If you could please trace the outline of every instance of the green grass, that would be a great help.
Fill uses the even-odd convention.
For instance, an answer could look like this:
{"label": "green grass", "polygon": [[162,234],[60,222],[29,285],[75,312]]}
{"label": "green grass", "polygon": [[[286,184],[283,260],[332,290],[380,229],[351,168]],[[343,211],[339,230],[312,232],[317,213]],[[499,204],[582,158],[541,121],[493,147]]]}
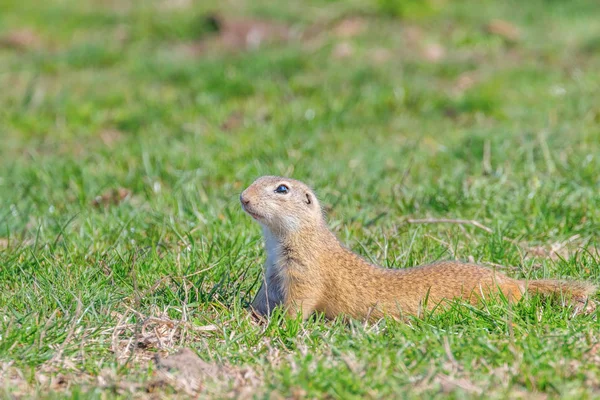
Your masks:
{"label": "green grass", "polygon": [[[372,325],[315,319],[302,323],[276,315],[267,325],[256,324],[244,309],[257,290],[264,257],[259,227],[239,209],[238,194],[258,176],[268,174],[288,175],[311,184],[327,209],[330,226],[347,246],[381,265],[396,269],[451,258],[508,266],[505,272],[517,278],[572,278],[600,283],[600,52],[600,9],[593,0],[509,2],[475,1],[319,1],[280,3],[236,0],[218,8],[217,2],[17,1],[1,1],[0,37],[25,28],[35,33],[38,44],[21,50],[0,46],[0,384],[3,396],[97,398],[146,396],[156,372],[151,355],[190,346],[204,360],[251,372],[254,379],[206,384],[202,397],[236,395],[247,384],[249,396],[329,398],[450,397],[514,398],[519,397],[591,398],[600,396],[599,312],[572,317],[572,310],[536,297],[511,306],[499,299],[477,309],[456,303],[443,312],[403,323],[388,320]],[[269,18],[302,30],[317,21],[326,28],[314,38],[269,45],[248,53],[214,50],[193,57],[183,46],[207,35],[202,15],[217,8],[226,16]],[[492,234],[468,225],[409,225],[407,218],[472,218],[493,229]],[[363,17],[364,30],[351,38],[337,38],[332,28],[340,18],[354,14]],[[516,43],[488,33],[485,27],[491,19],[504,19],[520,29]],[[122,202],[94,204],[95,199],[120,187],[130,192]],[[445,55],[436,62],[422,55],[431,43],[444,47]],[[332,55],[341,41],[350,44],[353,52],[342,60]],[[534,251],[565,242],[555,255]],[[169,327],[147,317],[184,321]],[[235,127],[223,127],[235,115],[242,117]],[[159,387],[158,394],[173,394],[175,388]],[[211,324],[215,330],[196,329]]]}

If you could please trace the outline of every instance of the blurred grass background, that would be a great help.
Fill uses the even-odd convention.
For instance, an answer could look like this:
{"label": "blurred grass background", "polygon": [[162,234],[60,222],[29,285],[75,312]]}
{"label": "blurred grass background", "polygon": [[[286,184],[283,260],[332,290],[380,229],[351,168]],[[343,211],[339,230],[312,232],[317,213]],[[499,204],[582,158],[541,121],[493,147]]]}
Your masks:
{"label": "blurred grass background", "polygon": [[[562,277],[600,282],[598,244],[600,197],[600,8],[594,0],[474,1],[469,0],[237,1],[1,0],[0,13],[0,357],[5,395],[144,396],[155,374],[150,356],[188,345],[207,361],[253,370],[254,377],[199,391],[216,396],[350,397],[421,396],[521,396],[594,397],[599,395],[598,314],[570,318],[570,312],[534,299],[514,310],[496,303],[482,311],[461,307],[410,325],[384,321],[373,329],[317,320],[304,324],[274,320],[266,327],[253,323],[243,308],[256,291],[263,258],[259,228],[238,208],[238,193],[261,174],[289,175],[313,185],[327,209],[330,226],[346,245],[381,265],[398,268],[449,258],[472,259],[483,264],[507,266],[507,274],[521,278]],[[408,224],[406,218],[472,218],[493,229],[493,235],[469,226]],[[163,333],[161,323],[141,333],[153,316],[179,321]],[[199,332],[193,326],[210,326],[218,330]],[[178,389],[165,387],[158,392],[166,395]]]}

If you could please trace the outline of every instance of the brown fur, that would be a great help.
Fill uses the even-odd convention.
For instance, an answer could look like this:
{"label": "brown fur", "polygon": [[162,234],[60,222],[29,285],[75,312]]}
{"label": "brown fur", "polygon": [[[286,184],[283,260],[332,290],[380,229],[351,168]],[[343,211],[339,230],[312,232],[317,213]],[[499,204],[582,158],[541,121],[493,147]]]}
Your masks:
{"label": "brown fur", "polygon": [[[292,316],[300,311],[305,319],[315,311],[324,313],[329,318],[343,315],[358,319],[377,319],[387,314],[397,318],[410,315],[418,315],[425,309],[429,310],[445,301],[458,298],[474,304],[491,295],[502,294],[511,301],[517,301],[526,293],[563,294],[575,301],[580,308],[597,289],[590,283],[549,280],[524,281],[510,278],[498,272],[478,265],[453,261],[447,261],[411,268],[395,270],[382,268],[371,264],[342,245],[328,228],[316,197],[310,188],[301,182],[283,177],[264,176],[258,179],[241,194],[240,200],[244,209],[262,225],[267,251],[265,278],[252,306],[260,315],[269,315],[275,306],[283,305]],[[274,189],[283,184],[289,188],[288,193],[276,193]]]}

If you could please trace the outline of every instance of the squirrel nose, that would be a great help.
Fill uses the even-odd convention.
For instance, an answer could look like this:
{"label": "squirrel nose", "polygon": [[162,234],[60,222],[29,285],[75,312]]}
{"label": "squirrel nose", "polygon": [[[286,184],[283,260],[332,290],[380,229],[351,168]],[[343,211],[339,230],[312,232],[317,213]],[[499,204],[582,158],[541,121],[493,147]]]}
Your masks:
{"label": "squirrel nose", "polygon": [[240,196],[240,202],[244,205],[248,205],[250,202],[250,200],[244,197],[242,193]]}

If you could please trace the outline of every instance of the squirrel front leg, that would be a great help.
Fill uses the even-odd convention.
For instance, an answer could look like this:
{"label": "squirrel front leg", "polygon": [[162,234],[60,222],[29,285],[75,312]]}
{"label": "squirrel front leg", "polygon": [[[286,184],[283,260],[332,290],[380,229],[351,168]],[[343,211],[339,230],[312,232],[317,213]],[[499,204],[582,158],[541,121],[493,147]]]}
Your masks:
{"label": "squirrel front leg", "polygon": [[296,297],[287,295],[285,301],[281,288],[276,279],[265,279],[260,288],[251,305],[252,309],[262,316],[270,316],[274,308],[280,305],[283,305],[289,318],[295,318],[300,312],[302,315],[302,319],[305,320],[315,311],[317,304],[315,296],[306,297],[302,301]]}
{"label": "squirrel front leg", "polygon": [[268,274],[266,274],[263,279],[261,286],[251,305],[252,309],[262,316],[270,316],[274,308],[284,303],[283,294],[280,280],[275,276]]}
{"label": "squirrel front leg", "polygon": [[313,299],[306,299],[304,300],[296,300],[288,302],[285,306],[287,315],[291,318],[295,318],[300,312],[302,315],[302,321],[307,320],[310,315],[316,310],[317,302]]}
{"label": "squirrel front leg", "polygon": [[318,286],[306,284],[301,280],[292,280],[290,283],[288,280],[288,285],[285,297],[284,305],[288,316],[294,319],[300,312],[303,320],[306,320],[311,314],[317,310],[320,299],[320,291]]}
{"label": "squirrel front leg", "polygon": [[284,306],[286,312],[289,317],[295,318],[299,312],[302,314],[302,319],[306,320],[316,309],[320,299],[320,285],[314,283],[319,281],[317,277],[307,275],[303,269],[292,264],[288,264],[284,273],[273,265],[267,266],[262,284],[252,304],[252,308],[259,314],[263,316],[270,316],[274,308],[280,305]]}

